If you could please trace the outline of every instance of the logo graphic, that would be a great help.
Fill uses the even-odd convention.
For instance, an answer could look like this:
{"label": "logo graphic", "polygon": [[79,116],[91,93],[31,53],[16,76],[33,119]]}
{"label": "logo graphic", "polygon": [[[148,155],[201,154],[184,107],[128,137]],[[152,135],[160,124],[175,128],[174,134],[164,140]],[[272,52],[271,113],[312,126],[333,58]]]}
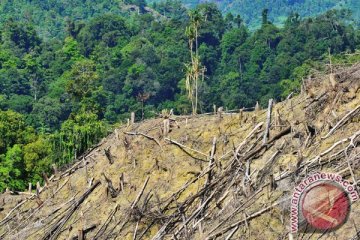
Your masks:
{"label": "logo graphic", "polygon": [[308,223],[314,228],[321,230],[331,230],[339,226],[344,223],[349,213],[350,209],[350,201],[345,191],[331,183],[322,183],[313,187],[312,187],[307,191],[304,194],[301,205],[303,215]]}
{"label": "logo graphic", "polygon": [[350,212],[351,207],[351,203],[359,199],[359,196],[354,185],[351,185],[347,180],[343,180],[341,176],[333,173],[316,173],[305,178],[295,189],[292,196],[291,205],[291,232],[295,233],[299,231],[311,231],[315,230],[328,232],[338,228],[345,223]]}

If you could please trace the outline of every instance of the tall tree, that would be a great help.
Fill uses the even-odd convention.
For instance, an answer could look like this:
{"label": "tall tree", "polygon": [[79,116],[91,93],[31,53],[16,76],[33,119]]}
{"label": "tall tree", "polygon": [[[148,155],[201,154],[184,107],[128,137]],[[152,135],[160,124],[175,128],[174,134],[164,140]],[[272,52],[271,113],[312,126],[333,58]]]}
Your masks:
{"label": "tall tree", "polygon": [[[192,114],[197,114],[198,102],[198,94],[199,80],[200,78],[204,79],[206,68],[201,65],[198,49],[199,48],[198,44],[199,30],[201,19],[201,14],[196,10],[190,13],[190,25],[186,29],[186,34],[189,40],[189,48],[191,59],[191,63],[186,65],[186,88],[188,92],[188,97],[192,104]],[[195,41],[195,46],[193,45]]]}

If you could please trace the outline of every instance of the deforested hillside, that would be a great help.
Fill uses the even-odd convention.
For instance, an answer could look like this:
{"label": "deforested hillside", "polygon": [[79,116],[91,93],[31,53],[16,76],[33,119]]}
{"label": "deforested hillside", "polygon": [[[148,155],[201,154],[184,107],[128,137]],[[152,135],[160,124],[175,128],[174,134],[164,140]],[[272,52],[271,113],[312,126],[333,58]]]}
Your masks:
{"label": "deforested hillside", "polygon": [[303,83],[301,92],[298,96],[289,95],[286,101],[275,103],[270,100],[268,109],[260,109],[258,105],[253,108],[227,112],[220,107],[216,113],[188,116],[171,115],[171,111],[165,111],[157,118],[128,124],[117,129],[93,148],[77,159],[76,163],[63,170],[55,170],[52,176],[44,176],[46,185],[37,187],[36,192],[16,192],[8,191],[0,195],[0,239],[296,239],[300,236],[304,239],[346,239],[356,235],[360,227],[360,202],[353,202],[351,212],[345,224],[334,232],[315,232],[290,235],[290,198],[294,188],[306,175],[319,171],[337,173],[352,183],[359,185],[360,173],[359,167],[360,161],[360,63],[351,67],[338,69],[328,74],[313,73]]}

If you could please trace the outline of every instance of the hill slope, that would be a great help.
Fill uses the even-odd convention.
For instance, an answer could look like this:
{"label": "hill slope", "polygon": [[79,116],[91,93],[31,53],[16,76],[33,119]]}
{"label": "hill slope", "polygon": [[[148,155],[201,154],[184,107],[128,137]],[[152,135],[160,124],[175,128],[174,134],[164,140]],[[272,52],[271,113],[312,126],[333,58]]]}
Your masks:
{"label": "hill slope", "polygon": [[42,38],[49,39],[59,37],[63,38],[66,34],[66,29],[69,23],[69,20],[76,21],[82,21],[86,22],[95,17],[107,14],[128,15],[130,8],[137,8],[133,5],[127,5],[121,0],[71,0],[49,0],[45,1],[41,0],[17,0],[15,1],[5,0],[0,2],[0,22],[1,24],[10,18],[16,20],[34,24],[38,33]]}
{"label": "hill slope", "polygon": [[[344,0],[340,1],[336,0],[316,1],[310,0],[274,0],[270,1],[266,0],[258,0],[256,1],[250,0],[180,0],[186,7],[194,7],[200,3],[213,2],[217,5],[222,12],[226,13],[230,12],[234,14],[240,14],[243,19],[251,29],[258,28],[261,24],[261,13],[264,8],[269,9],[269,19],[276,24],[282,24],[292,12],[297,12],[303,17],[314,16],[322,14],[331,9],[343,9],[341,8],[349,9],[353,12],[353,16],[356,21],[360,21],[360,2],[356,0]],[[153,2],[160,2],[163,0],[156,0]]]}
{"label": "hill slope", "polygon": [[[33,23],[41,37],[48,39],[56,37],[64,37],[67,26],[69,20],[82,21],[87,21],[97,16],[108,14],[128,15],[130,10],[135,10],[137,6],[144,7],[147,2],[150,6],[152,3],[167,2],[163,0],[151,0],[147,1],[141,0],[75,0],[71,1],[67,0],[50,0],[46,1],[40,0],[17,0],[15,1],[5,0],[0,2],[0,24],[10,18],[21,21]],[[282,24],[291,12],[297,12],[303,17],[320,15],[331,9],[350,9],[356,22],[360,23],[360,2],[357,0],[329,0],[323,1],[301,0],[260,0],[256,1],[246,0],[180,0],[187,7],[194,7],[201,3],[210,2],[214,2],[223,13],[227,13],[240,14],[243,19],[250,29],[258,28],[261,24],[261,11],[266,8],[269,9],[269,20],[277,24]],[[145,11],[155,12],[151,8],[147,8]]]}
{"label": "hill slope", "polygon": [[[175,236],[180,239],[224,238],[230,234],[236,239],[271,239],[288,238],[290,196],[294,187],[306,174],[318,171],[337,172],[350,181],[360,178],[359,158],[360,126],[359,118],[360,104],[360,64],[350,68],[338,70],[335,75],[336,87],[329,85],[329,75],[323,76],[312,75],[305,83],[302,94],[273,106],[269,136],[263,145],[267,117],[266,110],[223,114],[221,118],[217,115],[206,114],[197,116],[173,116],[169,133],[164,136],[164,119],[153,119],[120,128],[88,152],[67,170],[54,174],[43,187],[38,186],[38,193],[3,193],[0,197],[0,239],[78,239],[85,235],[86,239],[169,239]],[[346,224],[326,239],[356,235],[355,225],[360,226],[360,201],[353,203],[352,211]],[[322,233],[313,233],[312,237],[316,239]]]}

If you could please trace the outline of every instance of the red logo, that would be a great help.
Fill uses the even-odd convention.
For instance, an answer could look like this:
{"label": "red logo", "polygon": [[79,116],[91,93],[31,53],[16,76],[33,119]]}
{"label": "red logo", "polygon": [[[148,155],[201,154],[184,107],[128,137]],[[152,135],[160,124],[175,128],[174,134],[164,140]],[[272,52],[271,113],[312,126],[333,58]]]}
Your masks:
{"label": "red logo", "polygon": [[336,185],[329,182],[323,182],[310,188],[304,192],[304,196],[302,199],[301,207],[302,213],[307,222],[314,228],[320,230],[331,230],[340,226],[345,222],[350,210],[350,201],[345,191]]}

